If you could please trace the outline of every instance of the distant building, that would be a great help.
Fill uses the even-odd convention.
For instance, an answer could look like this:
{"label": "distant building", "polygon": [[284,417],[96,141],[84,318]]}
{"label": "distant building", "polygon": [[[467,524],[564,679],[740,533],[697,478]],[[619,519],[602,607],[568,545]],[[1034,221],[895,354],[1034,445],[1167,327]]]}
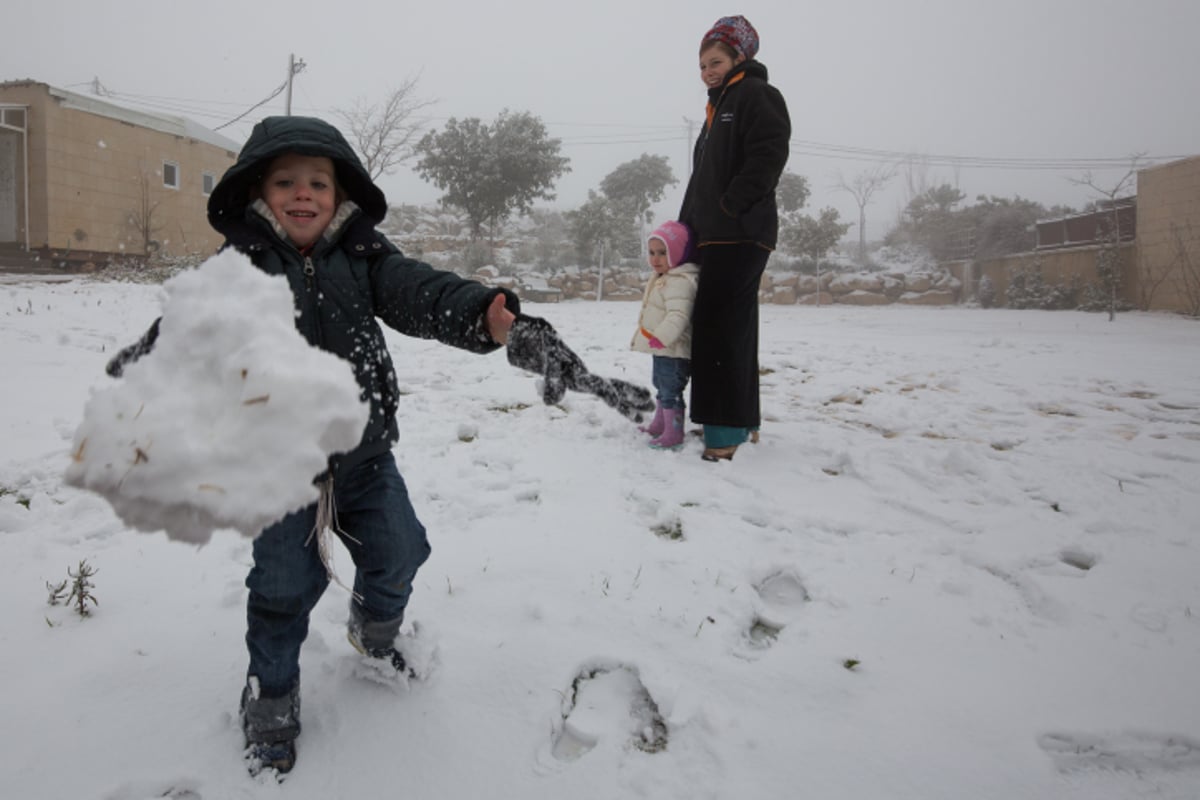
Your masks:
{"label": "distant building", "polygon": [[173,255],[214,253],[223,240],[207,223],[206,200],[217,181],[234,162],[240,144],[186,119],[147,113],[30,80],[0,82],[0,254],[11,257],[22,252],[61,268],[89,262],[99,265],[120,257],[141,258],[154,254]]}
{"label": "distant building", "polygon": [[988,258],[965,257],[948,261],[945,266],[964,284],[964,298],[976,297],[984,278],[998,298],[1003,298],[1013,277],[1035,268],[1047,284],[1061,287],[1093,285],[1099,280],[1098,259],[1105,247],[1115,249],[1120,267],[1119,300],[1131,307],[1144,310],[1180,312],[1200,317],[1200,156],[1193,156],[1138,170],[1136,195],[1099,203],[1093,211],[1035,223],[1037,240],[1035,251]]}
{"label": "distant building", "polygon": [[1137,196],[1132,196],[1098,203],[1096,210],[1054,219],[1036,221],[1037,249],[1041,250],[1097,244],[1108,240],[1115,224],[1119,231],[1117,241],[1126,242],[1136,239],[1137,225]]}

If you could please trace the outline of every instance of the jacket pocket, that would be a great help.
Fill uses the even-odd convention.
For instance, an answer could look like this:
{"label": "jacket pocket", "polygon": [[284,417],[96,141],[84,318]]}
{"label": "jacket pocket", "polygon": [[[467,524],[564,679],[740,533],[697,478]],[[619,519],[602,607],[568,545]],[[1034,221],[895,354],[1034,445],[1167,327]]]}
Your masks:
{"label": "jacket pocket", "polygon": [[777,207],[773,197],[762,199],[755,203],[741,215],[740,220],[741,227],[746,238],[757,241],[767,238],[769,233],[777,223]]}

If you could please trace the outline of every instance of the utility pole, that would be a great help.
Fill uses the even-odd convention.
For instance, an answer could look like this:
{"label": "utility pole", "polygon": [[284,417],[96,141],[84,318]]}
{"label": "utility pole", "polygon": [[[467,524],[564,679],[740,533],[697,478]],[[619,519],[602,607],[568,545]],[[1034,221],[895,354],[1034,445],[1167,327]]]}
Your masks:
{"label": "utility pole", "polygon": [[603,238],[600,242],[599,270],[596,301],[601,301],[603,298],[603,287],[605,271],[605,261],[607,246],[607,240]]}
{"label": "utility pole", "polygon": [[693,167],[693,154],[692,133],[695,122],[689,118],[685,117],[683,119],[687,127],[687,149],[685,158],[685,162],[688,166],[688,173],[690,177]]}
{"label": "utility pole", "polygon": [[289,54],[289,62],[287,80],[286,84],[287,86],[285,112],[286,117],[291,115],[293,77],[298,74],[304,69],[306,65],[302,58],[298,62],[293,54]]}

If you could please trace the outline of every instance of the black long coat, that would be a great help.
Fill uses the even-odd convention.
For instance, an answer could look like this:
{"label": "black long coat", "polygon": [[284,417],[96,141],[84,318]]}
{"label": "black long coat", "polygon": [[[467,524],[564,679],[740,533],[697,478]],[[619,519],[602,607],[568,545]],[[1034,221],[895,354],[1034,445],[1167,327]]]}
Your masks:
{"label": "black long coat", "polygon": [[783,95],[768,83],[766,66],[751,60],[731,71],[721,86],[710,90],[708,123],[695,148],[693,169],[679,217],[695,232],[701,269],[693,316],[691,419],[700,424],[756,429],[760,424],[758,349],[758,286],[768,258],[778,239],[778,216],[775,191],[788,157],[791,125]]}
{"label": "black long coat", "polygon": [[748,61],[731,71],[721,86],[709,90],[709,119],[694,148],[692,172],[678,218],[696,232],[698,245],[752,241],[770,249],[775,248],[778,231],[778,218],[775,190],[788,159],[791,128],[787,106],[780,92],[768,83],[767,67],[756,61]]}

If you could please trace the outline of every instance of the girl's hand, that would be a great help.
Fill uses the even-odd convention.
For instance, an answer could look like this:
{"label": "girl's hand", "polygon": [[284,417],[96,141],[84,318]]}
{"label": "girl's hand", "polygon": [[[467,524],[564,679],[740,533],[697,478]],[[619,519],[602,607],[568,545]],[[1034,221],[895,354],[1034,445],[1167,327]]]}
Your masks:
{"label": "girl's hand", "polygon": [[664,349],[664,344],[656,337],[652,337],[648,340],[648,344],[650,348],[655,350]]}

